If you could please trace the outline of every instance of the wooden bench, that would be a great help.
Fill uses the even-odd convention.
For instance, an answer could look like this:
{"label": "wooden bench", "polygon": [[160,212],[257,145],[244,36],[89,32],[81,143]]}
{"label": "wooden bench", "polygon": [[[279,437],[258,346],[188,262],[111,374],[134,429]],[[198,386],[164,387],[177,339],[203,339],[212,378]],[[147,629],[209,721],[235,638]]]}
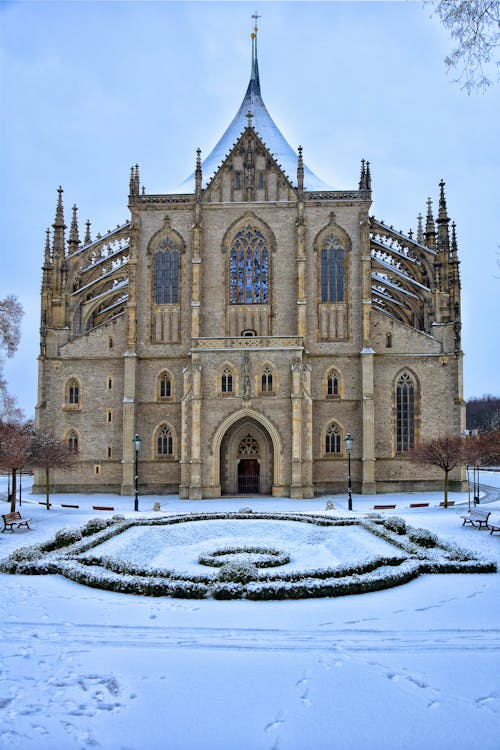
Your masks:
{"label": "wooden bench", "polygon": [[490,511],[480,510],[474,509],[469,512],[467,516],[460,516],[464,519],[462,525],[469,523],[474,526],[478,528],[488,528],[488,520],[491,513]]}
{"label": "wooden bench", "polygon": [[429,507],[429,502],[423,502],[421,503],[412,503],[408,506],[411,508],[418,508]]}
{"label": "wooden bench", "polygon": [[4,524],[4,528],[2,529],[2,533],[9,527],[12,533],[13,531],[13,525],[19,527],[25,525],[30,531],[29,523],[32,519],[30,518],[26,519],[22,519],[20,512],[16,511],[17,512],[7,514],[3,514],[2,517]]}
{"label": "wooden bench", "polygon": [[387,505],[375,505],[373,506],[373,510],[378,510],[393,509],[397,508],[395,504],[389,504]]}
{"label": "wooden bench", "polygon": [[61,503],[61,507],[64,508],[72,508],[79,509],[80,506],[76,504],[67,504]]}
{"label": "wooden bench", "polygon": [[106,511],[114,511],[114,507],[112,506],[99,506],[93,505],[92,508],[93,510]]}
{"label": "wooden bench", "polygon": [[[447,502],[446,507],[449,507],[454,506],[455,502],[454,500]],[[443,501],[442,500],[439,504],[440,507],[445,507],[445,502]]]}

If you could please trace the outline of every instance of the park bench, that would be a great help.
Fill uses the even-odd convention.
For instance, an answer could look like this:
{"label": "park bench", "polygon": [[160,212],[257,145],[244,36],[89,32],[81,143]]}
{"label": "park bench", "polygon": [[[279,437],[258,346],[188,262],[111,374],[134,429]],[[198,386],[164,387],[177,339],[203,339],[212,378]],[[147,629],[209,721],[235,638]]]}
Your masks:
{"label": "park bench", "polygon": [[108,511],[113,511],[116,509],[112,506],[103,506],[93,505],[92,508],[93,510]]}
{"label": "park bench", "polygon": [[19,527],[25,525],[30,531],[29,523],[32,519],[30,518],[26,519],[22,519],[20,512],[18,511],[15,512],[1,515],[4,523],[4,527],[2,530],[2,534],[8,527],[13,533],[13,526]]}
{"label": "park bench", "polygon": [[412,503],[408,506],[411,508],[420,508],[429,507],[429,502],[423,502],[421,503]]}
{"label": "park bench", "polygon": [[478,528],[488,528],[488,519],[492,512],[483,510],[473,509],[465,516],[460,517],[464,519],[462,525],[469,523],[474,526]]}
{"label": "park bench", "polygon": [[[450,500],[452,501],[447,501],[446,507],[450,507],[454,506],[455,502],[454,500]],[[439,504],[440,507],[445,507],[445,502],[443,501],[442,500]]]}
{"label": "park bench", "polygon": [[488,523],[488,527],[490,530],[490,534],[492,534],[497,531],[500,532],[500,522],[498,522],[494,524],[490,523]]}
{"label": "park bench", "polygon": [[388,504],[386,505],[375,505],[373,506],[373,510],[378,510],[393,509],[397,508],[395,504]]}

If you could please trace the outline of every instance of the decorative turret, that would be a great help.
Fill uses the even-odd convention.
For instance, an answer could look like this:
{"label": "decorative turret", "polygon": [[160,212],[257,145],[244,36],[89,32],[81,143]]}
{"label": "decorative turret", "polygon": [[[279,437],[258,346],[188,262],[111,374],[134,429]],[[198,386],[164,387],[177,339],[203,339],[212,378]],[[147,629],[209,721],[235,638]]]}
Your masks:
{"label": "decorative turret", "polygon": [[68,253],[69,255],[75,252],[79,249],[80,245],[79,234],[78,230],[77,209],[76,203],[72,209],[72,218],[68,240]]}
{"label": "decorative turret", "polygon": [[365,159],[361,159],[361,168],[359,186],[359,190],[371,190],[371,184],[370,163],[369,161],[365,161]]}
{"label": "decorative turret", "polygon": [[91,237],[91,233],[90,230],[91,224],[90,220],[86,220],[86,230],[84,240],[84,246],[90,245],[92,241]]}
{"label": "decorative turret", "polygon": [[137,164],[130,168],[129,191],[129,196],[132,197],[139,196],[140,190],[139,164]]}
{"label": "decorative turret", "polygon": [[460,279],[458,251],[456,233],[456,225],[454,221],[452,224],[452,233],[449,254],[449,284],[450,288],[456,287],[460,288],[461,284]]}
{"label": "decorative turret", "polygon": [[419,244],[423,244],[425,239],[423,229],[423,217],[421,213],[419,213],[417,217],[417,234],[416,239]]}
{"label": "decorative turret", "polygon": [[425,244],[429,247],[434,249],[436,244],[436,235],[435,224],[433,216],[432,205],[432,201],[430,197],[427,200],[427,214],[426,218],[425,239]]}
{"label": "decorative turret", "polygon": [[199,200],[201,196],[202,180],[201,152],[201,148],[197,148],[196,153],[195,181],[195,189],[196,199]]}
{"label": "decorative turret", "polygon": [[298,148],[297,173],[297,184],[299,197],[302,197],[304,188],[304,168],[302,152],[303,150],[301,145]]}
{"label": "decorative turret", "polygon": [[62,199],[63,189],[60,185],[58,189],[58,200],[56,208],[56,213],[54,222],[52,226],[54,230],[53,237],[53,255],[54,261],[58,258],[63,258],[65,253],[65,232],[66,226],[64,222],[64,212]]}
{"label": "decorative turret", "polygon": [[46,230],[46,236],[44,252],[44,260],[42,268],[42,290],[46,290],[51,288],[52,284],[52,264],[50,242],[50,230],[48,227]]}
{"label": "decorative turret", "polygon": [[446,200],[444,191],[445,183],[442,179],[439,184],[440,190],[439,206],[437,222],[438,227],[437,232],[437,245],[439,250],[443,252],[448,252],[449,248],[449,233],[448,228],[449,218],[447,212]]}

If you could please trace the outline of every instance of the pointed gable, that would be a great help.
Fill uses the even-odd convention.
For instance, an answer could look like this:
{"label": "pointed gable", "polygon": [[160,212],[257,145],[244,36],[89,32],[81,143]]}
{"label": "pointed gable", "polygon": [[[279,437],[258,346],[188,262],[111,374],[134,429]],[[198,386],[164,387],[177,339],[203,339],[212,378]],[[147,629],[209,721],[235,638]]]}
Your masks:
{"label": "pointed gable", "polygon": [[276,161],[270,151],[251,125],[247,125],[245,129],[208,183],[205,192],[205,200],[209,202],[229,202],[293,200],[296,195],[294,186],[291,180]]}

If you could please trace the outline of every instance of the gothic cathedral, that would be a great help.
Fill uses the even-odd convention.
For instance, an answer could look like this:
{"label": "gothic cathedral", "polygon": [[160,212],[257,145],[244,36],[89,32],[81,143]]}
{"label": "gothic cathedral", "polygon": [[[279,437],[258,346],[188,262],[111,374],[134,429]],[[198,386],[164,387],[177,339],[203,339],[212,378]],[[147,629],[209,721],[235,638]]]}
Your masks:
{"label": "gothic cathedral", "polygon": [[[140,185],[139,167],[131,168],[129,191],[130,221],[92,240],[89,221],[81,243],[75,205],[67,238],[61,187],[52,232],[47,230],[42,281],[37,426],[61,437],[77,457],[73,470],[54,474],[54,491],[134,493],[136,450],[133,437],[141,436],[138,470],[140,494],[176,494],[189,500],[252,493],[299,498],[346,491],[347,435],[352,436],[352,485],[355,492],[371,493],[437,487],[440,477],[410,462],[407,456],[419,438],[461,433],[464,427],[459,266],[455,228],[448,216],[443,181],[440,186],[436,219],[429,199],[425,224],[419,214],[417,231],[405,234],[369,215],[372,193],[370,163],[362,160],[358,189],[330,189],[305,165],[301,148],[294,152],[274,123],[261,96],[256,27],[252,36],[251,76],[242,104],[220,141],[204,161],[198,150],[194,172],[176,194],[148,194]],[[34,491],[42,491],[43,476],[36,476]]]}

